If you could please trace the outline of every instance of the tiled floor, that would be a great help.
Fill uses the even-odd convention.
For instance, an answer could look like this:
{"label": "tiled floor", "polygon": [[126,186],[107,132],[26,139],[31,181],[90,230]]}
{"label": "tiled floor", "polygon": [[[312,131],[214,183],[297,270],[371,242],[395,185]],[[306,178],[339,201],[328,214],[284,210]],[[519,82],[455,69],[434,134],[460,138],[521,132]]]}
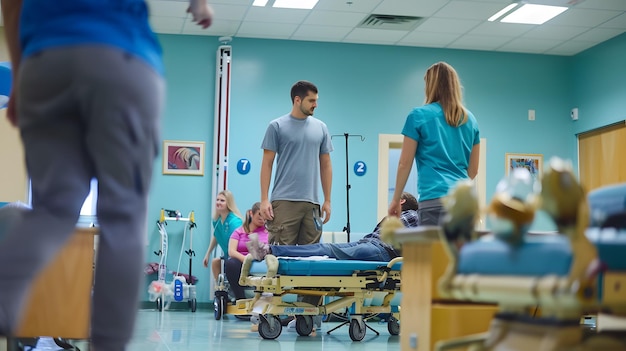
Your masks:
{"label": "tiled floor", "polygon": [[[194,313],[187,311],[167,311],[159,312],[152,310],[143,310],[139,312],[134,338],[129,346],[128,351],[269,351],[328,351],[361,350],[365,348],[378,351],[396,351],[400,349],[398,336],[392,336],[387,332],[387,323],[371,322],[370,326],[379,331],[380,335],[376,336],[371,330],[367,330],[364,340],[360,342],[353,342],[350,338],[347,327],[340,328],[329,335],[325,333],[339,323],[335,322],[322,323],[322,328],[315,337],[305,336],[300,336],[294,331],[288,331],[285,326],[280,336],[274,340],[263,340],[258,333],[250,331],[250,322],[238,320],[232,316],[225,316],[221,321],[216,321],[212,311],[198,311]],[[60,350],[51,339],[42,339],[35,350],[42,351]],[[80,341],[77,345],[82,350],[87,350]]]}

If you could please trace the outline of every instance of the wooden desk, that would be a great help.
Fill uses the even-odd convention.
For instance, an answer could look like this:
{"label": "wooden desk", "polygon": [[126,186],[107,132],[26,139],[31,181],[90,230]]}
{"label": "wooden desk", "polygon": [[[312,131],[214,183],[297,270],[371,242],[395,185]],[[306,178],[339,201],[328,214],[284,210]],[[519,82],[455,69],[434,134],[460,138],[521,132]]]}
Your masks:
{"label": "wooden desk", "polygon": [[400,328],[401,351],[431,351],[437,341],[439,341],[488,331],[491,320],[498,307],[494,305],[483,305],[460,301],[442,300],[437,290],[437,282],[447,267],[449,260],[434,228],[422,227],[423,228],[411,228],[414,233],[416,229],[420,231],[421,238],[397,238],[402,244],[402,253],[404,258],[402,272],[402,292]]}
{"label": "wooden desk", "polygon": [[39,275],[31,290],[24,317],[17,334],[20,337],[34,337],[43,336],[60,337],[70,339],[88,339],[90,330],[91,294],[93,283],[94,251],[94,237],[98,230],[94,228],[78,228],[65,246],[53,261]]}

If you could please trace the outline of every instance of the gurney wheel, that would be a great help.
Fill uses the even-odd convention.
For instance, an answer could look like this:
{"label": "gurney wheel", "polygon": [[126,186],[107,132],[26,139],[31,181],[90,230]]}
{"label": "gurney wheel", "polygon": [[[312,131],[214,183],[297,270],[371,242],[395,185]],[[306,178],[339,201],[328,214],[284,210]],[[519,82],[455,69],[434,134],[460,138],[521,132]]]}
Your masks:
{"label": "gurney wheel", "polygon": [[400,329],[399,321],[394,317],[393,316],[389,318],[387,327],[390,334],[391,335],[399,335]]}
{"label": "gurney wheel", "polygon": [[282,326],[280,320],[277,316],[271,315],[265,316],[261,315],[260,321],[258,327],[258,331],[260,336],[264,339],[275,339],[281,334],[282,330]]}
{"label": "gurney wheel", "polygon": [[189,305],[191,312],[196,312],[197,306],[197,302],[195,298],[193,298],[189,300]]}
{"label": "gurney wheel", "polygon": [[57,346],[64,350],[72,350],[79,351],[81,350],[77,347],[69,343],[66,339],[60,338],[53,338],[53,340]]}
{"label": "gurney wheel", "polygon": [[351,319],[350,324],[349,330],[349,334],[350,338],[354,341],[361,341],[365,337],[366,329],[365,324],[362,320],[356,319]]}
{"label": "gurney wheel", "polygon": [[214,299],[214,316],[215,320],[220,320],[226,309],[226,299],[220,294],[216,294],[215,298]]}
{"label": "gurney wheel", "polygon": [[35,349],[38,342],[39,338],[12,338],[8,337],[6,340],[6,346],[7,346],[6,350],[11,351],[26,351]]}
{"label": "gurney wheel", "polygon": [[296,328],[296,332],[301,336],[306,336],[310,335],[313,329],[313,321],[311,316],[309,315],[299,315],[297,316],[296,317],[296,322],[295,326]]}

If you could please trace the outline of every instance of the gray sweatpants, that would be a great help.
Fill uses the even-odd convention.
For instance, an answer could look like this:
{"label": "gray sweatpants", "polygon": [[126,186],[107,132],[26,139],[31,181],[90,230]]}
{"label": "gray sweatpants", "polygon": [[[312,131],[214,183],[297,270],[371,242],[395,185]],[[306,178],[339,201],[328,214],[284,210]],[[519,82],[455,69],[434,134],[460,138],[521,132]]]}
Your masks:
{"label": "gray sweatpants", "polygon": [[93,177],[98,179],[97,215],[100,228],[92,312],[92,344],[97,351],[122,351],[132,335],[143,278],[147,201],[154,162],[159,146],[159,120],[165,88],[163,79],[144,62],[119,50],[104,46],[77,46],[48,50],[28,58],[20,67],[17,103],[20,132],[25,150],[27,168],[32,184],[32,208],[0,244],[0,332],[10,333],[15,331],[24,306],[25,293],[36,275],[65,243],[73,231]]}

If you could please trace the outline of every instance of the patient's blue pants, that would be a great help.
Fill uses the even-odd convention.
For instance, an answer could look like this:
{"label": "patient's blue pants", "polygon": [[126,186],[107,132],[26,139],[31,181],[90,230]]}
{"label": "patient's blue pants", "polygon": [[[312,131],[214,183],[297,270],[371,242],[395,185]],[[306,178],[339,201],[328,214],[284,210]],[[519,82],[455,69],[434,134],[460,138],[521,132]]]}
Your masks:
{"label": "patient's blue pants", "polygon": [[26,292],[35,276],[54,256],[66,242],[74,230],[83,203],[90,190],[90,182],[93,177],[98,179],[97,215],[100,228],[93,298],[91,334],[94,350],[121,351],[132,336],[142,283],[146,234],[147,197],[159,143],[159,118],[165,86],[162,77],[142,61],[119,50],[103,46],[72,46],[63,48],[46,50],[23,61],[19,73],[19,91],[17,103],[20,130],[32,187],[32,208],[0,244],[0,313],[0,332],[8,333],[15,332],[25,302]]}
{"label": "patient's blue pants", "polygon": [[383,243],[375,239],[363,239],[357,242],[341,243],[322,243],[306,245],[270,245],[272,254],[276,256],[300,257],[317,256],[326,256],[340,260],[389,261],[391,258]]}

